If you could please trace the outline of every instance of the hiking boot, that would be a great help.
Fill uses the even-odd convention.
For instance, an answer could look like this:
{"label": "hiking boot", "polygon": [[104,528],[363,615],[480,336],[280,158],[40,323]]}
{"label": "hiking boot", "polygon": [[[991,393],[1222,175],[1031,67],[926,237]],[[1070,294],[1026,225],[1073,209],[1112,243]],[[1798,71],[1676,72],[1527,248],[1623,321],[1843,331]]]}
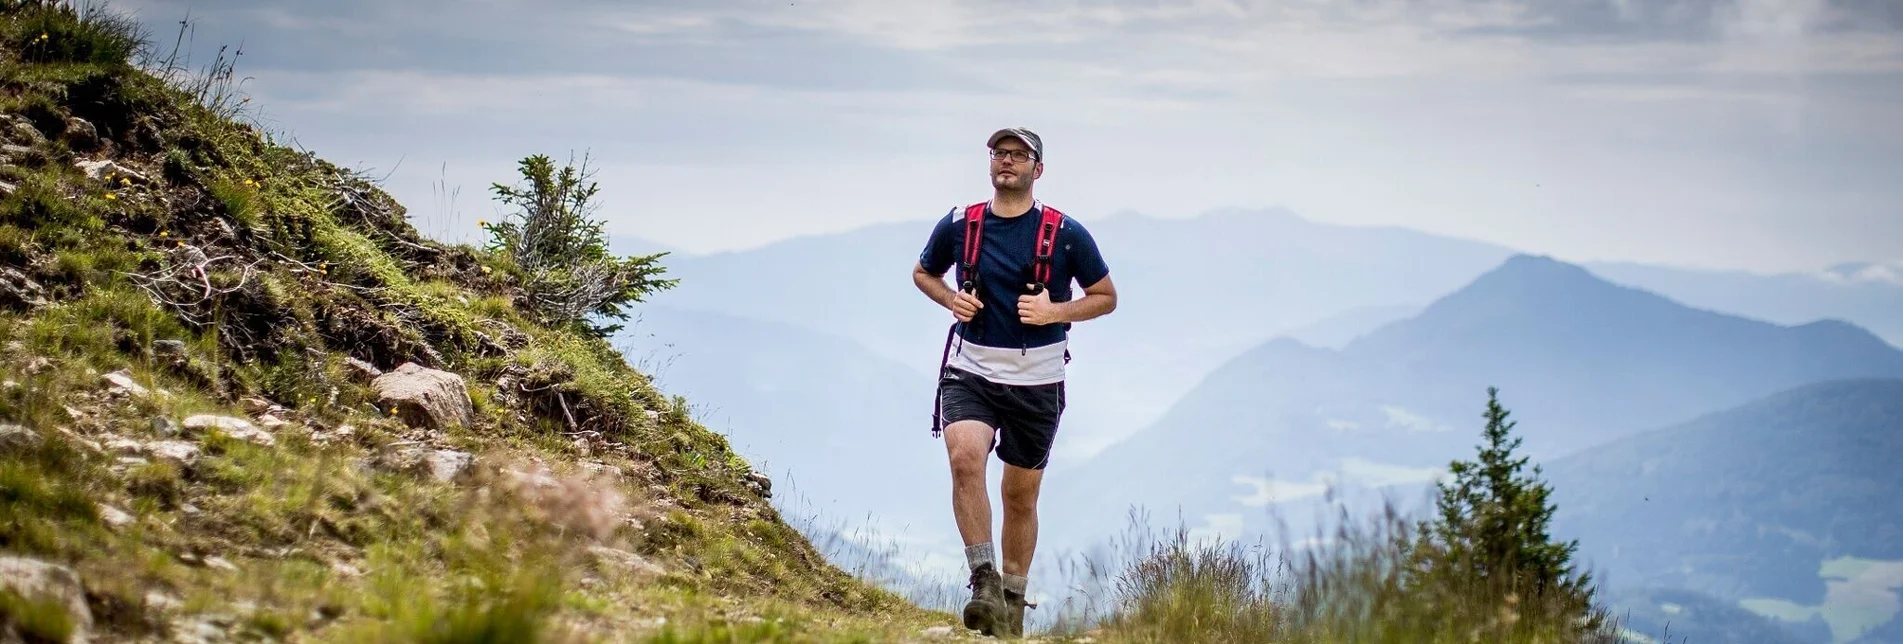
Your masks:
{"label": "hiking boot", "polygon": [[1005,621],[1007,608],[1002,589],[1002,578],[992,564],[986,563],[973,569],[969,586],[974,594],[963,610],[963,622],[966,628],[977,631],[988,636],[998,636]]}
{"label": "hiking boot", "polygon": [[1036,608],[1035,604],[1027,603],[1025,595],[1006,589],[1003,593],[1003,600],[1005,608],[1005,622],[1001,630],[1006,634],[1013,637],[1022,637],[1024,633],[1024,612],[1026,608]]}

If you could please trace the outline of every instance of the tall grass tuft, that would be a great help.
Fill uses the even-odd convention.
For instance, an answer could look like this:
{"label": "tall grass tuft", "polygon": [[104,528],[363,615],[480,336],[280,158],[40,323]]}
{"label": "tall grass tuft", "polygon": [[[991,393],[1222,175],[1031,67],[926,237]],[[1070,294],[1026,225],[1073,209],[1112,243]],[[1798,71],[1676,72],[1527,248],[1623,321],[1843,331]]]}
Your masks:
{"label": "tall grass tuft", "polygon": [[1117,549],[1064,567],[1074,595],[1051,607],[1058,613],[1047,633],[1056,636],[1091,636],[1099,643],[1204,642],[1214,644],[1256,642],[1352,643],[1498,643],[1609,644],[1620,641],[1616,623],[1587,628],[1569,596],[1507,593],[1458,570],[1459,563],[1436,563],[1431,575],[1421,573],[1426,556],[1418,523],[1407,520],[1390,500],[1374,515],[1355,519],[1343,509],[1339,524],[1297,541],[1283,534],[1274,541],[1237,542],[1195,537],[1183,527],[1158,535],[1136,518]]}

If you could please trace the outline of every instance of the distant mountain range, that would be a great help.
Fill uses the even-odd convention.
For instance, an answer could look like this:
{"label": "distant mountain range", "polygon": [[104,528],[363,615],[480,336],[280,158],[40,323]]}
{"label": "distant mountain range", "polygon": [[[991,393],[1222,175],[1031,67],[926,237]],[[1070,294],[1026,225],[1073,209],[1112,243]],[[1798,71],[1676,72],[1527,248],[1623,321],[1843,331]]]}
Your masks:
{"label": "distant mountain range", "polygon": [[1501,386],[1503,403],[1514,412],[1525,455],[1544,460],[1815,381],[1855,377],[1903,377],[1903,352],[1849,323],[1825,322],[1789,327],[1686,307],[1662,296],[1606,282],[1575,265],[1522,254],[1427,306],[1414,316],[1382,327],[1334,351],[1284,339],[1273,340],[1219,367],[1152,426],[1049,481],[1046,497],[1064,526],[1115,525],[1133,503],[1173,517],[1179,510],[1190,518],[1259,513],[1273,500],[1318,495],[1324,482],[1345,478],[1383,485],[1425,483],[1452,458],[1469,458],[1479,433],[1487,386]]}
{"label": "distant mountain range", "polygon": [[[1610,585],[1682,588],[1792,617],[1818,642],[1850,642],[1868,629],[1894,623],[1903,581],[1903,469],[1903,379],[1852,379],[1807,384],[1675,426],[1632,435],[1545,463],[1545,477],[1555,490],[1554,535],[1581,541],[1581,555]],[[1820,625],[1836,638],[1816,639]],[[1895,637],[1863,641],[1903,643]]]}
{"label": "distant mountain range", "polygon": [[[1341,226],[1315,222],[1284,210],[1220,210],[1192,219],[1161,219],[1126,213],[1102,217],[1077,213],[1104,249],[1123,296],[1123,306],[1111,316],[1077,326],[1074,337],[1072,421],[1056,462],[1072,462],[1151,424],[1217,366],[1277,336],[1297,337],[1314,346],[1333,348],[1457,289],[1520,252],[1511,248],[1398,228]],[[789,325],[838,336],[924,375],[935,369],[949,315],[915,291],[908,274],[935,220],[923,216],[914,223],[876,225],[844,233],[810,235],[746,251],[671,255],[665,260],[670,276],[683,278],[682,288],[655,296],[654,304]],[[1884,279],[1887,264],[1847,265],[1812,274],[1767,275],[1615,263],[1586,265],[1610,282],[1642,288],[1693,306],[1792,326],[1829,318],[1850,321],[1903,345],[1903,283]],[[673,248],[624,236],[615,240],[618,253],[657,252]]]}
{"label": "distant mountain range", "polygon": [[1869,262],[1843,264],[1811,273],[1765,275],[1732,271],[1695,270],[1628,263],[1587,263],[1583,266],[1611,281],[1638,286],[1664,294],[1692,306],[1788,325],[1802,324],[1824,318],[1853,321],[1879,335],[1893,345],[1903,346],[1903,261],[1883,263]]}

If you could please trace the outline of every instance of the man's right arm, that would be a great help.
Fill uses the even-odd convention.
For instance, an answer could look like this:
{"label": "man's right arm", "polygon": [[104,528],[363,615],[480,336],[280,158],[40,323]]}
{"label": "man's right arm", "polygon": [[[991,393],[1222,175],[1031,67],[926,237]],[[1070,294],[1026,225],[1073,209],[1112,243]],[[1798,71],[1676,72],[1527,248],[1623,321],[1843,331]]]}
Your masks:
{"label": "man's right arm", "polygon": [[952,300],[956,293],[949,285],[942,274],[936,275],[927,270],[922,263],[917,263],[914,268],[913,275],[913,280],[918,288],[934,302],[950,310]]}

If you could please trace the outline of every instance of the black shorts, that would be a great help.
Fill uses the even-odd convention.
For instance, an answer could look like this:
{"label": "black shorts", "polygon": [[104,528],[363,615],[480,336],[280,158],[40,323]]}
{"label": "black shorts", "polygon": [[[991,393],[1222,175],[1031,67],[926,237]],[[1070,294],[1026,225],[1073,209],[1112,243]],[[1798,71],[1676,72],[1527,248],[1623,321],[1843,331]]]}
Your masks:
{"label": "black shorts", "polygon": [[992,382],[970,372],[948,367],[941,378],[939,393],[944,428],[961,421],[980,421],[996,430],[995,446],[1001,460],[1010,465],[1028,469],[1043,469],[1048,462],[1061,416],[1066,406],[1064,382],[1041,385],[1005,385]]}

